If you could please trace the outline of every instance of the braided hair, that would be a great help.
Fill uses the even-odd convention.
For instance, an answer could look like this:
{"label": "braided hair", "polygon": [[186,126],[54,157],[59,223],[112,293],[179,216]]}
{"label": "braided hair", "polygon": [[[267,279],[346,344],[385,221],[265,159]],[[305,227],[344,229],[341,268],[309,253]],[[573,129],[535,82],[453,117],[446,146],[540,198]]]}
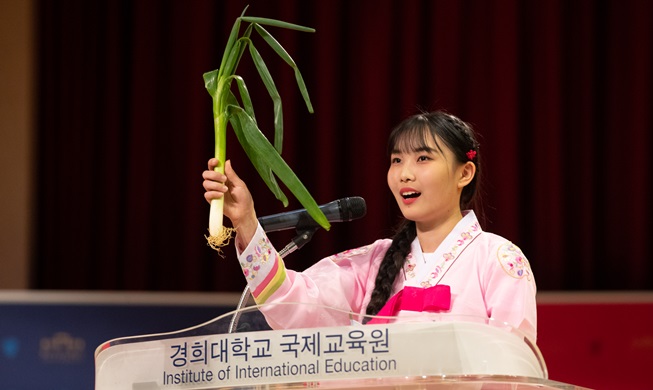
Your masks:
{"label": "braided hair", "polygon": [[[461,210],[469,209],[476,205],[479,190],[480,174],[479,144],[470,125],[456,117],[441,111],[412,115],[394,128],[390,135],[388,143],[388,155],[398,152],[410,152],[425,149],[431,142],[435,142],[436,147],[441,150],[440,142],[452,151],[458,163],[463,164],[469,160],[476,164],[476,174],[470,183],[464,187],[461,194],[460,203]],[[376,315],[391,296],[393,285],[411,249],[411,245],[417,235],[415,222],[404,219],[398,227],[393,237],[392,242],[381,263],[375,281],[375,286],[366,310],[367,315]]]}

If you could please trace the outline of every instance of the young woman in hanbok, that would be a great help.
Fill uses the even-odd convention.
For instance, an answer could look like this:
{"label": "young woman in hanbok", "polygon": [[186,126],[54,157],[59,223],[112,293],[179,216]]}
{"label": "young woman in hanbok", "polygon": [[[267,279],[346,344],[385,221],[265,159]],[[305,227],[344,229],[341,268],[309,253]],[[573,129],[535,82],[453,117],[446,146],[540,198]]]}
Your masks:
{"label": "young woman in hanbok", "polygon": [[[235,240],[239,261],[253,296],[273,328],[285,328],[344,325],[342,318],[320,307],[326,306],[358,314],[354,321],[367,322],[366,314],[413,319],[420,316],[433,317],[432,313],[443,313],[451,318],[480,318],[508,324],[518,329],[535,343],[536,337],[536,286],[528,261],[519,248],[503,237],[483,231],[472,208],[480,179],[479,145],[470,126],[457,117],[438,111],[411,116],[398,125],[391,133],[388,144],[389,162],[387,181],[405,219],[392,239],[380,239],[367,246],[346,251],[321,260],[301,273],[286,269],[283,261],[258,222],[251,194],[227,160],[224,175],[212,170],[217,162],[212,158],[203,174],[206,200],[225,197],[224,213],[231,221],[237,232]],[[312,303],[304,311],[289,305],[273,305],[282,302]]]}

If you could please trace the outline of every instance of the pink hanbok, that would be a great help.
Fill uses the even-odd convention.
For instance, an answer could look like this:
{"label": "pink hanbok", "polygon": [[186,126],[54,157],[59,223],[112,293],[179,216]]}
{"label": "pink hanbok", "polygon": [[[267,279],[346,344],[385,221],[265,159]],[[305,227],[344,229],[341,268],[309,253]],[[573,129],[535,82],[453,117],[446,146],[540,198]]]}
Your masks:
{"label": "pink hanbok", "polygon": [[[423,253],[417,239],[413,242],[402,271],[398,275],[393,286],[393,294],[420,289],[441,290],[432,286],[447,287],[446,307],[415,309],[410,300],[413,295],[403,294],[404,305],[399,307],[393,315],[400,317],[418,316],[422,313],[437,312],[452,316],[491,319],[496,322],[505,323],[522,332],[535,343],[537,326],[536,305],[536,284],[527,259],[518,247],[502,237],[482,230],[473,211],[467,212],[434,253]],[[247,247],[239,255],[239,260],[253,296],[258,305],[266,304],[261,310],[272,327],[278,329],[308,327],[350,325],[346,316],[329,314],[329,310],[319,308],[325,306],[358,315],[350,320],[362,321],[373,290],[377,273],[384,255],[391,243],[391,239],[380,239],[369,245],[324,258],[303,272],[296,272],[285,268],[283,261],[259,224],[257,232]],[[305,310],[289,305],[273,305],[282,302],[310,303]]]}

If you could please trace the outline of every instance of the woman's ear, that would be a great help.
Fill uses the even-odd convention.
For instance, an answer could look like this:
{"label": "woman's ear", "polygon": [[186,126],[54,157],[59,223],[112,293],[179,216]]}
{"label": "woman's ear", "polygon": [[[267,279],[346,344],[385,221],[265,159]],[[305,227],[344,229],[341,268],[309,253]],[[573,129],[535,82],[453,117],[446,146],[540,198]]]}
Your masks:
{"label": "woman's ear", "polygon": [[476,167],[474,163],[470,161],[468,161],[459,168],[460,176],[458,183],[458,188],[462,188],[469,184],[473,179],[475,175],[476,171]]}

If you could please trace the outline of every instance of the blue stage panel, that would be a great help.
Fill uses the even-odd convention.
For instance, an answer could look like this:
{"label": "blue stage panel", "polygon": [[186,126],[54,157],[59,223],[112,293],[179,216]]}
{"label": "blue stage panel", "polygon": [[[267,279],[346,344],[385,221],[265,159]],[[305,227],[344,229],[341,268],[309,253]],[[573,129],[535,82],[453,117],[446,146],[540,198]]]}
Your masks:
{"label": "blue stage panel", "polygon": [[238,297],[223,294],[145,293],[40,292],[0,292],[0,383],[3,390],[28,390],[37,389],[86,390],[94,388],[94,353],[96,348],[105,341],[119,337],[176,331],[203,323],[232,310],[235,306]]}

